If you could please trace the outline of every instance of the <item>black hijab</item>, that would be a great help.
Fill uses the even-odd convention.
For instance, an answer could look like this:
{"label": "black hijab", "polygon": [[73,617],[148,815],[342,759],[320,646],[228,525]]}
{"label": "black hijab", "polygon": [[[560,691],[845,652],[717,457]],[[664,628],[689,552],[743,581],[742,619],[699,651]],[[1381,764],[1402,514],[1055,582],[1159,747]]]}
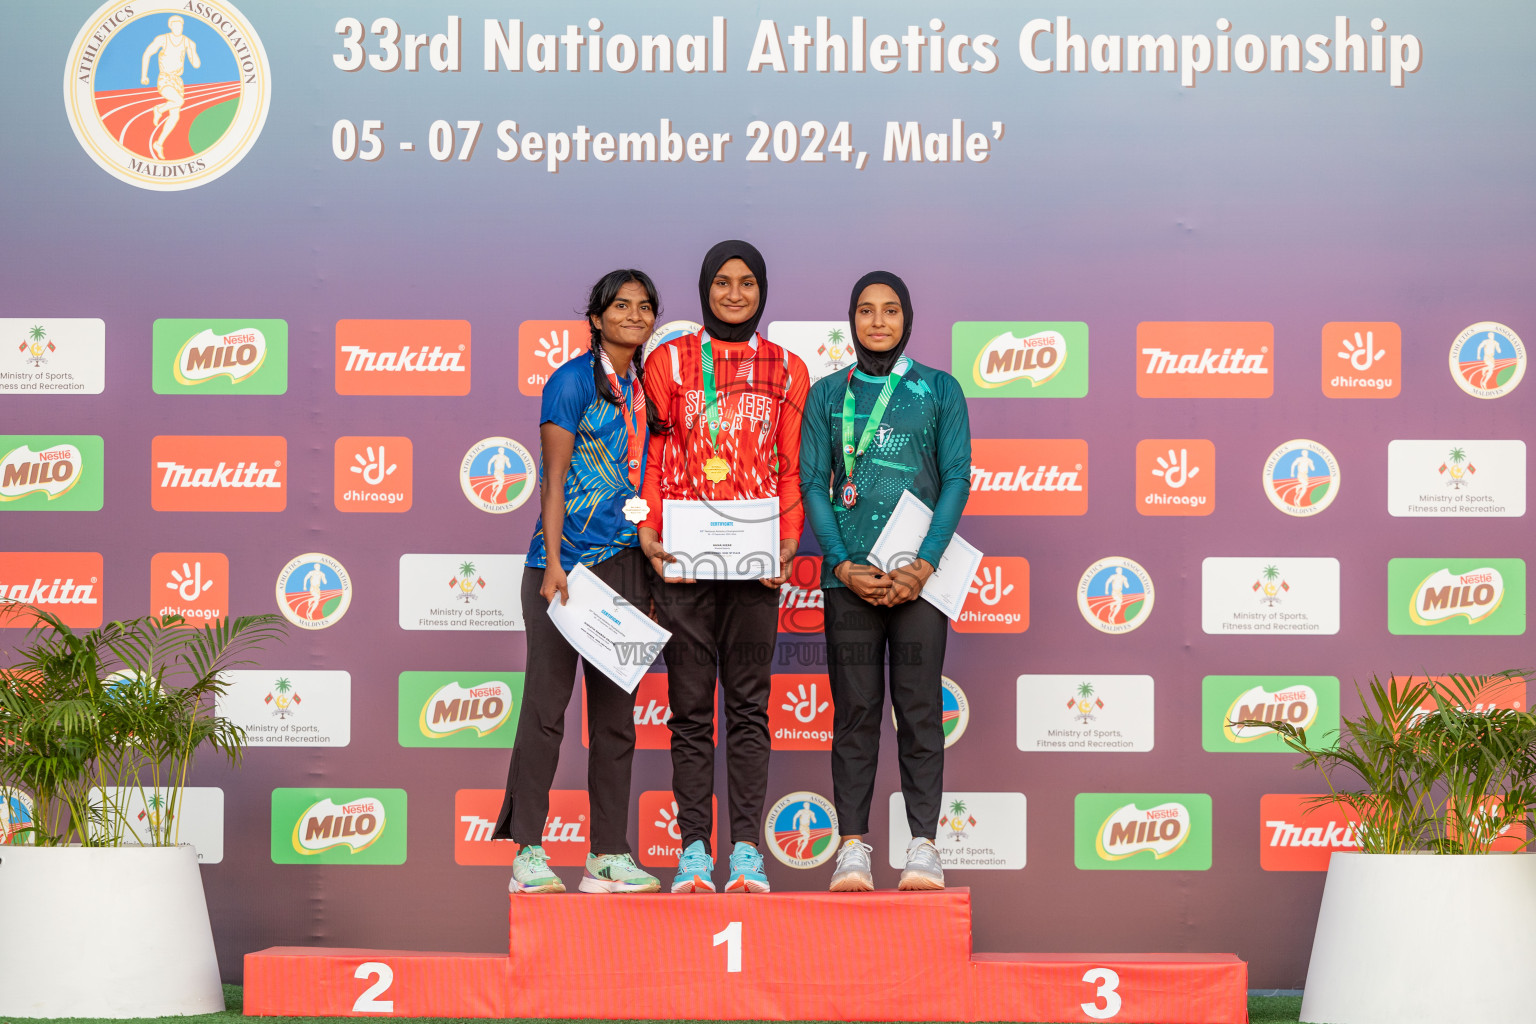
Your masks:
{"label": "black hijab", "polygon": [[[700,273],[699,284],[703,326],[710,337],[726,341],[738,342],[751,340],[765,308],[767,292],[766,265],[761,253],[750,243],[740,240],[727,240],[713,246],[704,258]],[[731,259],[741,259],[757,280],[759,300],[757,309],[749,319],[739,324],[725,324],[714,315],[710,302],[711,284],[722,266]]]}
{"label": "black hijab", "polygon": [[[885,376],[890,374],[909,341],[913,325],[913,313],[908,289],[900,277],[886,271],[875,271],[865,275],[854,285],[850,299],[848,315],[859,371],[871,376]],[[888,285],[897,294],[903,313],[903,332],[898,343],[890,350],[878,352],[867,349],[858,339],[856,320],[856,313],[860,298],[865,288],[875,284]]]}

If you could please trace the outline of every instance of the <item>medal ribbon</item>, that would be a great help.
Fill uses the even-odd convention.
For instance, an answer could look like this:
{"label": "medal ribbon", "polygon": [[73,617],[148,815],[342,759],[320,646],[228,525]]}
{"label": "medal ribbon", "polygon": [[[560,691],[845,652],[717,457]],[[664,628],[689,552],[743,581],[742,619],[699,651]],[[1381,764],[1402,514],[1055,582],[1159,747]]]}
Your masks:
{"label": "medal ribbon", "polygon": [[626,399],[611,360],[606,350],[599,343],[598,350],[603,368],[608,379],[611,391],[621,404],[626,427],[628,458],[627,464],[628,476],[632,488],[637,494],[641,486],[641,468],[645,439],[644,425],[646,414],[646,397],[633,364],[630,369],[630,397]]}
{"label": "medal ribbon", "polygon": [[718,452],[718,440],[721,418],[710,336],[702,332],[701,351],[702,374],[707,423],[712,451]]}
{"label": "medal ribbon", "polygon": [[902,358],[895,366],[878,395],[856,448],[854,442],[855,399],[851,386],[855,369],[850,367],[845,388],[842,416],[843,455],[846,479],[852,480],[856,457],[863,455],[880,427],[889,402],[900,379],[909,367],[908,359]]}

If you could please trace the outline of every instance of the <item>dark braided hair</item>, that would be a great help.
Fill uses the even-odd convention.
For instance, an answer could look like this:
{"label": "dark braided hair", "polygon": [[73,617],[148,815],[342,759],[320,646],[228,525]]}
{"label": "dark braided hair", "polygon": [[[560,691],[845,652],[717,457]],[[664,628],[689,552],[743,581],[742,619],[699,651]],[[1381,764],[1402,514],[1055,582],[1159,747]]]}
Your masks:
{"label": "dark braided hair", "polygon": [[[616,299],[621,288],[630,281],[639,284],[645,291],[654,314],[660,317],[660,303],[656,287],[650,278],[642,271],[633,268],[613,270],[603,276],[592,287],[585,312],[591,334],[590,347],[593,359],[593,372],[597,393],[604,400],[616,405],[620,403],[620,397],[613,392],[602,364],[600,348],[602,338],[600,329],[593,321],[594,316],[599,320]],[[667,429],[655,404],[648,402],[646,406],[648,427],[655,433],[665,433]],[[643,346],[634,353],[635,386],[644,387]]]}

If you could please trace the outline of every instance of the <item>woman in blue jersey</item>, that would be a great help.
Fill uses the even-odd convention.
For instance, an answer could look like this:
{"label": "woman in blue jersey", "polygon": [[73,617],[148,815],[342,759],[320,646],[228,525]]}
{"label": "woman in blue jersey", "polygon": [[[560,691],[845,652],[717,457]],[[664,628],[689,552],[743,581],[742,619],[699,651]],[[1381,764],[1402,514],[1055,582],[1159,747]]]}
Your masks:
{"label": "woman in blue jersey", "polygon": [[[541,843],[578,656],[547,616],[551,599],[568,600],[567,572],[581,563],[632,604],[649,606],[648,568],[638,546],[637,523],[644,515],[637,496],[643,479],[648,426],[656,414],[646,403],[641,355],[660,308],[655,287],[643,272],[625,268],[608,273],[592,287],[586,312],[591,331],[590,352],[572,359],[552,374],[543,390],[541,413],[541,515],[529,548],[521,590],[528,650],[523,699],[503,807],[493,835],[520,843],[509,889],[523,893],[564,892],[564,885],[551,869]],[[655,892],[660,882],[634,864],[626,839],[634,743],[633,695],[589,667],[584,669],[589,739],[590,852],[579,888],[594,893]]]}
{"label": "woman in blue jersey", "polygon": [[[832,751],[833,794],[842,838],[830,888],[835,892],[873,889],[869,844],[863,843],[875,778],[889,653],[889,691],[896,719],[900,778],[911,836],[899,885],[902,890],[943,889],[943,870],[934,842],[942,795],[944,750],[941,673],[949,622],[942,611],[919,597],[954,533],[970,491],[970,429],[965,399],[954,377],[903,355],[914,321],[906,284],[894,274],[876,271],[861,278],[851,292],[849,312],[858,365],[823,378],[810,390],[802,425],[802,490],[807,517],[822,549],[826,639],[834,712]],[[934,512],[929,530],[909,563],[884,574],[867,558],[903,492],[910,491]]]}

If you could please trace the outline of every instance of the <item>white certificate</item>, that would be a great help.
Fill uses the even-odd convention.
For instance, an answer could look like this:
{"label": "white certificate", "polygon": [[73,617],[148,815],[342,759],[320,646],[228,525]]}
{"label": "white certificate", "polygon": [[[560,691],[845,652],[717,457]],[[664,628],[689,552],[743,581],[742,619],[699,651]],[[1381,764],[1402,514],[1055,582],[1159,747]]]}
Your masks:
{"label": "white certificate", "polygon": [[724,580],[752,580],[779,576],[779,498],[771,498],[706,501],[684,500],[663,500],[662,547],[678,561],[667,565],[665,575],[670,578]]}
{"label": "white certificate", "polygon": [[[918,559],[918,552],[928,532],[933,515],[933,511],[909,491],[904,491],[868,557],[868,561],[887,573],[905,566]],[[919,595],[941,610],[952,620],[957,620],[982,558],[982,552],[955,533],[935,569]]]}
{"label": "white certificate", "polygon": [[558,592],[551,601],[548,610],[550,620],[581,657],[587,668],[600,672],[629,692],[633,692],[671,635],[621,596],[583,565],[577,565],[567,576],[569,600],[562,605]]}

